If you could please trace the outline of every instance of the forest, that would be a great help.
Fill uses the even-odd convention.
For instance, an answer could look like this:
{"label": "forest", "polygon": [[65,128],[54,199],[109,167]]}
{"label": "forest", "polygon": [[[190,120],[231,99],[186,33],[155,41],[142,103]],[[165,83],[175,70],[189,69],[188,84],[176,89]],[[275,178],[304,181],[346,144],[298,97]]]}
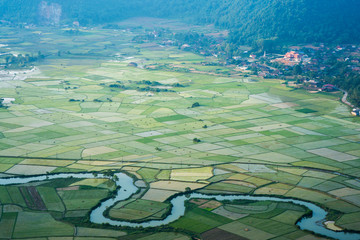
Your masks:
{"label": "forest", "polygon": [[229,41],[234,44],[251,44],[260,39],[271,39],[275,38],[283,42],[297,42],[354,43],[358,43],[360,39],[360,27],[358,23],[360,19],[358,12],[360,8],[360,2],[356,0],[319,0],[315,1],[307,0],[239,0],[230,1],[224,0],[185,0],[181,1],[169,0],[135,0],[131,1],[115,0],[101,1],[101,8],[98,0],[79,0],[75,1],[65,0],[49,0],[45,1],[39,0],[1,0],[0,5],[0,19],[14,23],[45,23],[39,9],[41,4],[46,4],[50,7],[61,6],[61,22],[79,21],[81,25],[95,24],[113,22],[131,17],[142,16],[178,18],[201,24],[214,24],[219,27],[230,30]]}

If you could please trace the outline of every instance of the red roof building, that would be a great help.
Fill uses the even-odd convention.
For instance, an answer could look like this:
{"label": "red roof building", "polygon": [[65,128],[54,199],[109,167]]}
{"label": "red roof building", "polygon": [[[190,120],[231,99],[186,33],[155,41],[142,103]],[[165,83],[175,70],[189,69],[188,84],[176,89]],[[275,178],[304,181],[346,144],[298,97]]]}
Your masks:
{"label": "red roof building", "polygon": [[322,91],[333,91],[337,90],[337,87],[331,84],[325,84],[324,86],[323,84]]}
{"label": "red roof building", "polygon": [[284,57],[284,59],[288,61],[299,62],[301,61],[302,57],[299,53],[294,52],[296,51],[291,51],[287,53],[286,53]]}

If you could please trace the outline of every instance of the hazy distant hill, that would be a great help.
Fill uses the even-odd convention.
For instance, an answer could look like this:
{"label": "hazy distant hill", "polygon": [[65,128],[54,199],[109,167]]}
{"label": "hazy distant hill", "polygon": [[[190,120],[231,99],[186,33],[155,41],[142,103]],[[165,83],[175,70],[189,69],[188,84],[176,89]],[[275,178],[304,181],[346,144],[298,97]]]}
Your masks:
{"label": "hazy distant hill", "polygon": [[120,0],[0,0],[0,20],[4,20],[14,22],[23,23],[23,22],[39,24],[56,24],[56,17],[52,17],[55,10],[58,14],[61,11],[60,22],[67,23],[74,21],[78,21],[83,25],[110,22],[135,16],[141,13],[138,6],[142,6],[141,5],[139,0],[130,1]]}
{"label": "hazy distant hill", "polygon": [[232,31],[231,42],[236,43],[250,43],[256,39],[278,37],[281,41],[300,42],[360,42],[360,0],[354,0],[230,0],[134,0],[130,1],[118,0],[0,0],[0,19],[17,22],[56,23],[59,16],[62,22],[78,20],[82,24],[89,24],[110,22],[134,16],[150,16],[183,18],[202,23],[212,23]]}

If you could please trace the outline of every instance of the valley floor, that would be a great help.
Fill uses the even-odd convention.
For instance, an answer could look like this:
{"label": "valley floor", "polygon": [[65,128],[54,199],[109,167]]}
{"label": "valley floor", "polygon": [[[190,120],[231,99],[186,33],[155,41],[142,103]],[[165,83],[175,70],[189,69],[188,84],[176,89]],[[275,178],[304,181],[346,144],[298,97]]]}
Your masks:
{"label": "valley floor", "polygon": [[[342,229],[360,231],[360,120],[350,116],[348,107],[339,101],[338,97],[324,93],[311,94],[301,89],[290,89],[276,79],[262,79],[237,73],[228,66],[203,66],[203,62],[217,61],[211,57],[203,57],[174,47],[135,43],[130,40],[142,29],[124,26],[124,30],[83,29],[78,36],[64,34],[65,29],[40,28],[36,29],[4,29],[6,33],[0,40],[2,52],[14,51],[27,53],[40,50],[49,56],[36,64],[36,71],[22,73],[23,77],[9,78],[0,75],[0,97],[16,99],[0,110],[0,176],[5,177],[65,172],[102,172],[123,171],[135,177],[142,190],[127,200],[120,202],[106,213],[112,218],[134,221],[163,218],[169,210],[169,196],[189,190],[210,194],[238,194],[271,195],[296,198],[312,202],[330,210],[329,219]],[[24,239],[28,238],[45,239],[116,239],[188,239],[192,235],[214,240],[218,236],[230,239],[314,239],[314,235],[296,228],[295,222],[308,211],[304,208],[287,203],[239,201],[231,202],[197,199],[188,202],[185,216],[167,226],[150,231],[125,228],[109,229],[87,222],[88,213],[103,199],[111,196],[114,190],[114,181],[107,179],[67,179],[0,187],[0,238]],[[182,67],[169,68],[169,65]]]}

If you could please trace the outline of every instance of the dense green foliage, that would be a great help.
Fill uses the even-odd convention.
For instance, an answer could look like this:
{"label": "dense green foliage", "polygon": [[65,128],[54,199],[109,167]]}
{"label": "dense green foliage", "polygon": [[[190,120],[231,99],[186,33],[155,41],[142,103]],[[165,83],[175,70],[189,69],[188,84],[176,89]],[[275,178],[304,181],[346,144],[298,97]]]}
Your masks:
{"label": "dense green foliage", "polygon": [[[277,38],[282,41],[301,42],[360,42],[360,28],[358,24],[360,17],[358,13],[360,2],[356,0],[319,0],[315,1],[307,0],[239,0],[230,1],[220,0],[185,0],[181,1],[169,0],[135,0],[131,1],[113,0],[100,1],[96,0],[79,0],[75,1],[65,0],[48,0],[46,4],[56,3],[62,6],[62,22],[78,20],[82,24],[103,23],[110,22],[136,16],[171,17],[188,19],[199,23],[214,24],[223,28],[231,30],[230,41],[235,44],[252,43],[256,40],[262,39]],[[39,16],[41,0],[1,0],[0,5],[0,19],[16,22],[37,22],[42,19]]]}
{"label": "dense green foliage", "polygon": [[[360,29],[356,25],[360,18],[357,12],[360,8],[360,2],[355,0],[331,0],[333,1],[321,0],[314,1],[308,0],[289,0],[285,1],[281,0],[249,0],[219,1],[213,0],[207,2],[206,12],[202,11],[199,15],[203,17],[202,21],[215,24],[233,30],[231,37],[231,42],[238,43],[248,43],[253,40],[277,37],[282,40],[288,41],[305,42],[334,42],[332,41],[346,42],[359,41],[360,37]],[[204,18],[209,15],[211,18]]]}
{"label": "dense green foliage", "polygon": [[7,69],[12,69],[10,68],[16,69],[20,68],[29,67],[33,64],[32,63],[45,58],[45,56],[41,54],[41,52],[40,51],[36,57],[32,55],[27,54],[26,53],[24,57],[22,54],[17,55],[19,56],[10,55],[6,55],[5,60],[6,62],[4,67]]}
{"label": "dense green foliage", "polygon": [[357,106],[360,106],[360,74],[353,71],[350,71],[346,63],[338,62],[339,63],[335,63],[331,69],[323,73],[323,77],[326,82],[334,84],[341,88],[346,90],[349,93],[350,101]]}

